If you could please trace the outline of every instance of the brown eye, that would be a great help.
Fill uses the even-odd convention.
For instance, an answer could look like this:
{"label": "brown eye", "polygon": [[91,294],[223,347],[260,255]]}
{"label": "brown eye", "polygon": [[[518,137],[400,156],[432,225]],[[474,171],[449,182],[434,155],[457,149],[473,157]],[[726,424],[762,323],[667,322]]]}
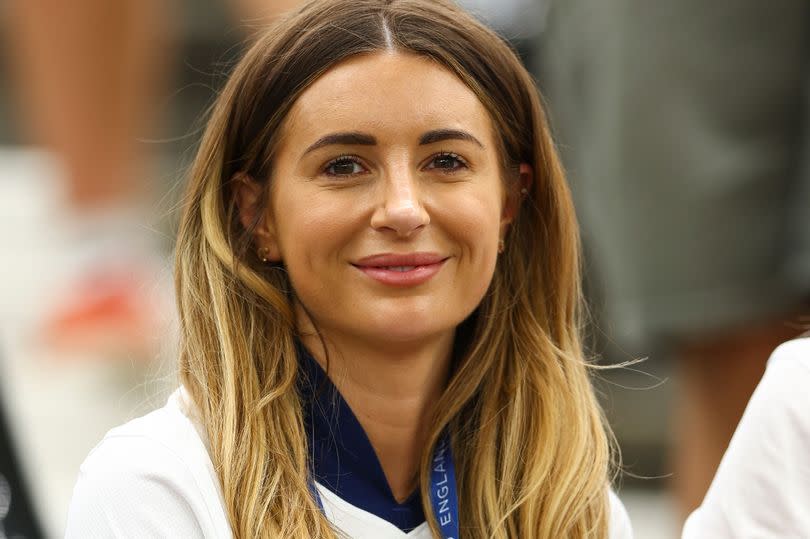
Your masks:
{"label": "brown eye", "polygon": [[341,157],[332,161],[326,166],[325,171],[326,174],[332,176],[348,176],[358,174],[364,172],[365,169],[357,161],[357,160],[351,157]]}
{"label": "brown eye", "polygon": [[444,171],[450,171],[450,172],[466,168],[466,164],[457,154],[451,153],[441,153],[432,159],[427,168],[430,169],[436,169]]}

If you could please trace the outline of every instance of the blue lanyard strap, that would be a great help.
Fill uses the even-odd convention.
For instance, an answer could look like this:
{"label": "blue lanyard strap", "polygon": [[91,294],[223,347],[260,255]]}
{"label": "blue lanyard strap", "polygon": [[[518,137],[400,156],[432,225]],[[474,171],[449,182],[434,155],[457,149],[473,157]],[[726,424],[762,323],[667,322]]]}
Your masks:
{"label": "blue lanyard strap", "polygon": [[448,437],[444,436],[440,441],[435,450],[431,465],[430,496],[434,515],[439,524],[443,539],[459,539],[458,500],[454,463]]}

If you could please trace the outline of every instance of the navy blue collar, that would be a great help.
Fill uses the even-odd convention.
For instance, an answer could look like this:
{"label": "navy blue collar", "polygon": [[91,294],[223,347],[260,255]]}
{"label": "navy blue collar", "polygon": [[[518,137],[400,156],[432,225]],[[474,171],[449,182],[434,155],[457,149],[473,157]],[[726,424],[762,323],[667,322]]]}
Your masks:
{"label": "navy blue collar", "polygon": [[422,524],[425,520],[419,488],[401,504],[397,502],[390,488],[376,453],[359,421],[320,365],[304,347],[299,344],[298,351],[301,376],[299,385],[304,405],[304,420],[308,435],[311,471],[315,480],[347,502],[379,517],[407,532]]}

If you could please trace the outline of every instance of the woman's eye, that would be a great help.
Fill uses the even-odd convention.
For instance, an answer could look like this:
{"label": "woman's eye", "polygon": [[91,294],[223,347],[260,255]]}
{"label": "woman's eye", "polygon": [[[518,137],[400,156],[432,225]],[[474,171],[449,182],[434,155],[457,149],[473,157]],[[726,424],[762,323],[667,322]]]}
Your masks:
{"label": "woman's eye", "polygon": [[466,163],[458,155],[451,153],[443,153],[434,157],[427,166],[428,169],[436,169],[444,171],[455,171],[467,167]]}
{"label": "woman's eye", "polygon": [[325,171],[326,174],[332,176],[348,176],[362,173],[365,169],[355,159],[348,157],[342,157],[332,161],[326,166]]}

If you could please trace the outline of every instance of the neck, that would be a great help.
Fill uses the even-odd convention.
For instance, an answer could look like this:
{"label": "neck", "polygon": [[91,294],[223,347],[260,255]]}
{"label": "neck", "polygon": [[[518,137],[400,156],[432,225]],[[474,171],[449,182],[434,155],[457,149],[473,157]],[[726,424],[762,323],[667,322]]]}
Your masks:
{"label": "neck", "polygon": [[435,403],[441,395],[448,378],[453,340],[453,332],[407,346],[385,347],[325,335],[326,349],[314,332],[302,331],[304,344],[324,369],[352,410],[366,433],[379,459],[394,497],[400,502],[404,501],[417,486],[419,460],[428,434],[427,425]]}

